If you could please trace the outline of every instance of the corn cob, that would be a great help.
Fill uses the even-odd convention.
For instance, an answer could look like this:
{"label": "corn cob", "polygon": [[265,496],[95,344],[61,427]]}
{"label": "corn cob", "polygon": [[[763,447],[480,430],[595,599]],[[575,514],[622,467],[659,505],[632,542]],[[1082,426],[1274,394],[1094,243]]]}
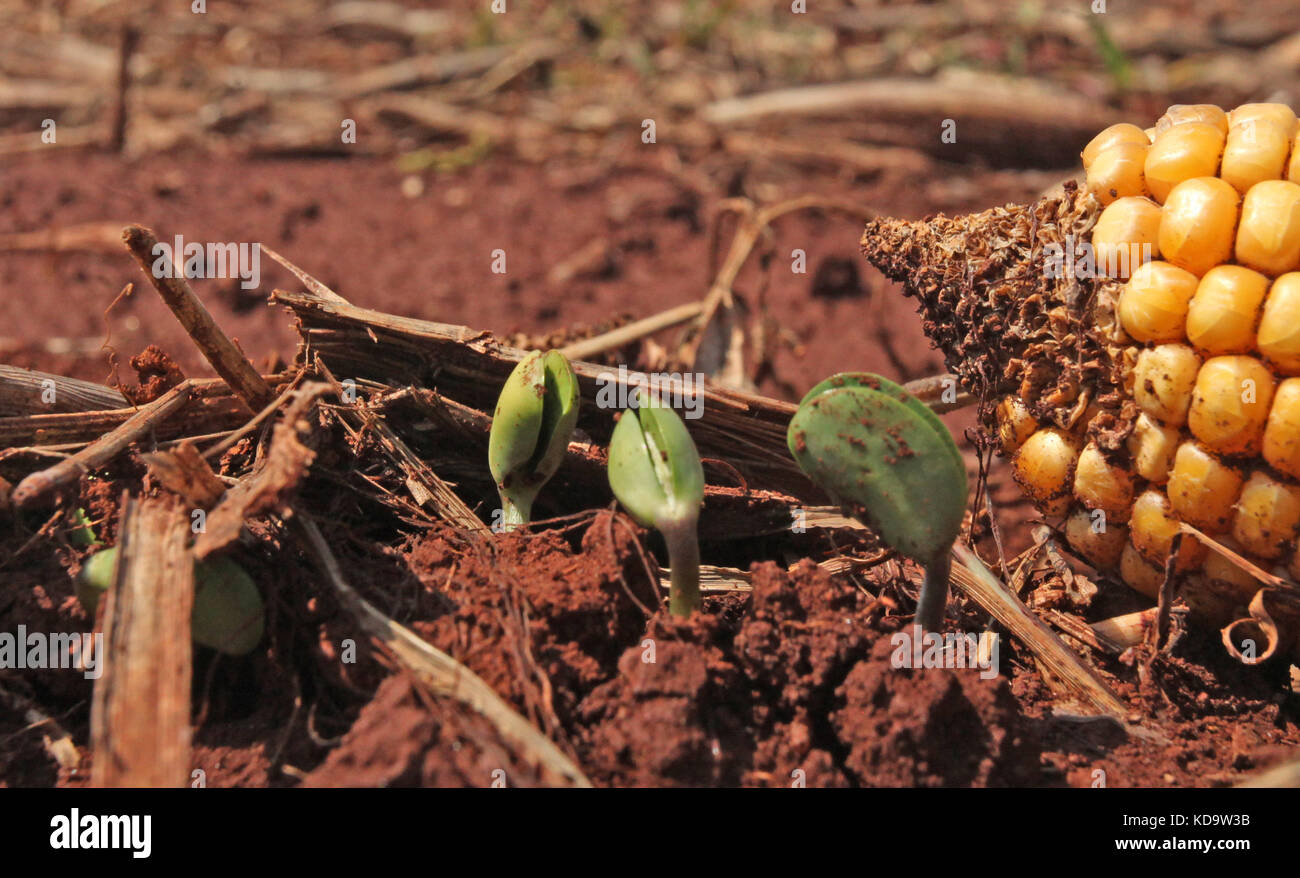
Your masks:
{"label": "corn cob", "polygon": [[[1139,592],[1155,597],[1180,523],[1188,523],[1266,571],[1295,582],[1300,576],[1300,224],[1300,128],[1290,107],[1249,103],[1227,113],[1213,106],[1172,106],[1150,130],[1123,123],[1103,130],[1082,151],[1085,180],[1029,206],[1009,205],[966,217],[870,221],[862,238],[863,254],[919,301],[926,331],[964,387],[980,400],[980,424],[1012,462],[1013,475],[1044,517],[1054,520],[1075,552]],[[1223,624],[1242,617],[1261,583],[1216,551],[1186,536],[1176,563],[1193,616]]]}

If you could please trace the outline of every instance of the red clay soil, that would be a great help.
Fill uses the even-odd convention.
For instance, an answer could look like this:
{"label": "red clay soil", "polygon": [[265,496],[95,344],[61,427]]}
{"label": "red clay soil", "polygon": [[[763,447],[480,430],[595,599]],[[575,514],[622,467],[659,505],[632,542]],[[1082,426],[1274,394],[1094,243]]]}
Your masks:
{"label": "red clay soil", "polygon": [[[892,564],[869,571],[864,582],[828,574],[805,560],[788,571],[768,561],[751,566],[753,593],[706,599],[705,612],[686,622],[641,610],[652,594],[638,547],[648,537],[603,511],[560,530],[498,536],[486,547],[441,524],[378,552],[340,527],[325,527],[351,578],[367,599],[464,663],[561,745],[598,785],[1059,785],[1090,786],[1103,774],[1107,786],[1228,784],[1276,761],[1299,742],[1295,695],[1287,696],[1283,669],[1242,669],[1224,658],[1213,637],[1189,632],[1171,658],[1103,662],[1100,671],[1131,705],[1152,740],[1126,733],[1114,722],[1058,716],[1034,664],[1013,645],[1004,647],[1000,676],[984,681],[977,670],[899,670],[890,665],[891,635],[907,621],[868,590],[894,594]],[[210,785],[537,785],[537,771],[500,740],[482,718],[415,688],[324,593],[302,558],[259,533],[259,549],[240,556],[269,600],[267,647],[239,660],[198,652],[194,698],[198,707],[195,760]],[[3,541],[8,587],[0,612],[2,629],[82,630],[89,624],[72,595],[71,576],[85,552],[59,537],[24,550],[15,527]],[[59,772],[43,748],[41,734],[13,712],[0,712],[0,781],[7,785],[81,785],[88,774]],[[43,707],[60,706],[56,719],[84,746],[91,682],[63,671],[6,676],[3,683]],[[86,482],[80,500],[94,517],[107,502],[105,480]],[[348,639],[358,646],[355,661],[339,661]],[[114,510],[104,510],[103,535],[112,537]]]}

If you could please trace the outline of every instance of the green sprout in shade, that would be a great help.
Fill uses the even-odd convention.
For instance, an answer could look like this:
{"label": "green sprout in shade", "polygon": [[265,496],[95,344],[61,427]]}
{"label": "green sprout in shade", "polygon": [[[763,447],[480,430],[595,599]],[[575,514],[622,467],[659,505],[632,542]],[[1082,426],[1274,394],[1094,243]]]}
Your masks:
{"label": "green sprout in shade", "polygon": [[704,476],[698,452],[682,420],[673,410],[653,401],[647,403],[643,394],[638,408],[626,410],[615,427],[610,442],[608,468],[610,485],[617,499],[640,524],[658,529],[667,543],[671,570],[670,613],[687,617],[700,606],[697,523],[704,492]]}
{"label": "green sprout in shade", "polygon": [[[254,649],[262,637],[264,626],[264,607],[261,595],[250,577],[235,561],[216,555],[195,564],[195,592],[191,622],[191,634],[194,642],[230,655],[245,655]],[[118,550],[113,547],[99,551],[87,558],[76,580],[76,595],[91,617],[96,613],[100,596],[111,587],[116,577]]]}
{"label": "green sprout in shade", "polygon": [[539,490],[558,471],[577,421],[580,396],[578,382],[567,359],[559,351],[535,352],[527,355],[513,370],[501,392],[495,412],[489,439],[489,465],[502,501],[503,523],[508,530],[529,523],[532,505]]}
{"label": "green sprout in shade", "polygon": [[73,516],[74,526],[69,535],[69,543],[79,548],[86,548],[101,545],[101,541],[97,538],[88,516],[84,508],[78,508]]}
{"label": "green sprout in shade", "polygon": [[960,531],[968,492],[965,465],[950,432],[930,409],[893,382],[867,373],[843,373],[821,382],[804,397],[788,428],[788,442],[792,455],[807,475],[853,515],[868,524],[895,550],[925,566],[925,575],[918,602],[916,621],[924,630],[937,631],[941,626],[947,599],[951,549]]}

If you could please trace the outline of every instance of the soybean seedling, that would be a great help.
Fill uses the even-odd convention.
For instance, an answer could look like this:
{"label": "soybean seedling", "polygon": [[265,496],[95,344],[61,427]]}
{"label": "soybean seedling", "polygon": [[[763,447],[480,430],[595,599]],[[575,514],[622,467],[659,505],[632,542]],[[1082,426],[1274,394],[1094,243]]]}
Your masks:
{"label": "soybean seedling", "polygon": [[704,492],[704,476],[698,452],[681,418],[670,408],[639,394],[638,408],[625,410],[613,431],[609,449],[608,474],[613,493],[634,519],[644,526],[656,528],[663,536],[668,548],[671,576],[669,609],[674,616],[688,616],[700,606],[697,523]]}
{"label": "soybean seedling", "polygon": [[494,415],[489,442],[489,466],[501,497],[504,527],[513,529],[529,523],[532,505],[539,490],[558,470],[577,421],[580,397],[577,379],[567,359],[559,351],[534,352],[527,355],[514,369],[502,389]]}
{"label": "soybean seedling", "polygon": [[[194,642],[230,655],[244,655],[253,650],[262,637],[264,626],[264,605],[257,587],[239,564],[227,558],[215,556],[196,563],[194,572],[195,590],[191,621],[191,634]],[[91,617],[95,614],[100,596],[114,583],[119,552],[115,546],[97,552],[86,559],[75,583],[77,597]]]}
{"label": "soybean seedling", "polygon": [[874,529],[890,547],[923,565],[925,573],[915,619],[925,631],[940,629],[947,598],[951,549],[960,531],[968,489],[965,466],[950,432],[930,409],[893,382],[867,373],[842,373],[820,383],[805,396],[788,428],[788,443],[793,457],[806,474],[852,514]]}

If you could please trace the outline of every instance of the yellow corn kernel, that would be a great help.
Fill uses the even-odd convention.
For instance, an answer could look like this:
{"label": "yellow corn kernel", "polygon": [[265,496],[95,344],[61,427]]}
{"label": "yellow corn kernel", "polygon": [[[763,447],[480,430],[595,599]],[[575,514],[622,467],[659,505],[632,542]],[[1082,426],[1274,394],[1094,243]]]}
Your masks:
{"label": "yellow corn kernel", "polygon": [[1056,428],[1045,428],[1035,432],[1024,442],[1013,459],[1013,475],[1017,482],[1045,516],[1062,516],[1072,503],[1070,494],[1078,453],[1069,435]]}
{"label": "yellow corn kernel", "polygon": [[1120,576],[1128,586],[1154,600],[1158,598],[1164,579],[1163,568],[1158,568],[1144,559],[1138,551],[1130,544],[1126,544],[1122,552],[1120,562]]}
{"label": "yellow corn kernel", "polygon": [[1038,427],[1038,423],[1021,400],[1013,396],[1008,396],[999,403],[996,410],[999,436],[1004,453],[1008,455],[1014,454],[1034,432]]}
{"label": "yellow corn kernel", "polygon": [[1281,275],[1274,281],[1265,300],[1255,342],[1259,350],[1278,372],[1284,375],[1300,375],[1300,272],[1292,272]]}
{"label": "yellow corn kernel", "polygon": [[1219,176],[1243,194],[1259,182],[1282,179],[1295,131],[1267,118],[1259,118],[1232,125],[1228,133],[1223,151]]}
{"label": "yellow corn kernel", "polygon": [[1067,541],[1074,550],[1099,570],[1113,569],[1118,565],[1123,548],[1127,541],[1128,530],[1124,525],[1110,523],[1101,514],[1095,515],[1081,507],[1076,507],[1067,519],[1064,528]]}
{"label": "yellow corn kernel", "polygon": [[1266,462],[1276,470],[1294,478],[1300,479],[1300,378],[1289,378],[1278,384],[1263,436],[1262,454]]}
{"label": "yellow corn kernel", "polygon": [[1300,148],[1300,134],[1297,134],[1292,143],[1291,152],[1286,175],[1286,179],[1291,181],[1300,182]]}
{"label": "yellow corn kernel", "polygon": [[1229,126],[1227,114],[1218,106],[1206,104],[1186,105],[1175,104],[1170,106],[1157,122],[1155,128],[1157,134],[1162,133],[1169,128],[1175,125],[1191,122],[1204,122],[1216,125],[1225,135]]}
{"label": "yellow corn kernel", "polygon": [[1232,510],[1244,481],[1240,472],[1224,463],[1204,448],[1193,442],[1184,442],[1179,448],[1166,490],[1172,509],[1178,518],[1208,533],[1214,534],[1226,531],[1232,519]]}
{"label": "yellow corn kernel", "polygon": [[1099,154],[1085,172],[1087,189],[1093,193],[1103,205],[1108,205],[1119,197],[1144,196],[1148,194],[1144,176],[1145,159],[1149,146],[1144,143],[1131,143],[1125,142],[1110,147]]}
{"label": "yellow corn kernel", "polygon": [[1181,182],[1171,190],[1164,204],[1158,242],[1162,258],[1176,266],[1186,269],[1199,277],[1217,265],[1229,261],[1232,255],[1232,241],[1237,225],[1240,196],[1229,184],[1215,177],[1198,177]]}
{"label": "yellow corn kernel", "polygon": [[1266,559],[1282,558],[1295,544],[1297,531],[1300,526],[1300,488],[1280,481],[1262,472],[1256,472],[1247,481],[1238,500],[1231,531],[1233,537],[1247,553]]}
{"label": "yellow corn kernel", "polygon": [[1300,184],[1281,180],[1271,180],[1256,184],[1246,194],[1242,203],[1240,224],[1237,230],[1235,253],[1237,262],[1272,276],[1277,276],[1294,269],[1300,264]]}
{"label": "yellow corn kernel", "polygon": [[1107,461],[1096,444],[1090,442],[1081,451],[1076,462],[1074,482],[1074,495],[1088,510],[1102,510],[1109,521],[1123,522],[1128,520],[1134,489],[1132,476],[1122,467],[1116,466]]}
{"label": "yellow corn kernel", "polygon": [[1161,215],[1161,208],[1148,198],[1131,196],[1117,199],[1103,210],[1093,229],[1091,241],[1096,262],[1096,271],[1099,276],[1126,278],[1139,266],[1159,256],[1158,239]]}
{"label": "yellow corn kernel", "polygon": [[1189,304],[1186,326],[1188,340],[1200,351],[1211,355],[1249,352],[1255,345],[1255,328],[1259,310],[1268,289],[1269,281],[1263,274],[1238,265],[1220,265],[1208,271],[1200,281],[1196,293]]}
{"label": "yellow corn kernel", "polygon": [[[1163,568],[1172,550],[1173,541],[1180,529],[1178,519],[1174,516],[1170,502],[1164,493],[1158,490],[1150,489],[1140,494],[1133,506],[1129,526],[1130,542],[1146,560]],[[1196,539],[1189,535],[1184,537],[1179,552],[1177,570],[1192,570],[1200,566],[1205,556],[1205,547]]]}
{"label": "yellow corn kernel", "polygon": [[1187,270],[1163,261],[1151,261],[1137,268],[1123,288],[1118,305],[1118,314],[1124,330],[1135,340],[1143,342],[1166,342],[1181,341],[1185,336],[1186,317],[1190,300],[1197,290],[1199,278]]}
{"label": "yellow corn kernel", "polygon": [[1135,421],[1134,428],[1127,441],[1127,446],[1132,460],[1134,472],[1140,477],[1155,484],[1163,484],[1167,481],[1180,436],[1176,428],[1163,426],[1144,412]]}
{"label": "yellow corn kernel", "polygon": [[[1248,600],[1262,585],[1253,575],[1242,569],[1225,556],[1210,548],[1203,566],[1203,572],[1206,578],[1219,585],[1221,590],[1224,585],[1228,586],[1228,591],[1237,595],[1244,601]],[[1240,555],[1246,554],[1236,542],[1227,536],[1217,540],[1225,546]]]}
{"label": "yellow corn kernel", "polygon": [[1189,178],[1217,176],[1225,143],[1225,133],[1214,123],[1194,121],[1176,125],[1158,133],[1147,154],[1144,175],[1148,188],[1157,202],[1163,203],[1169,192],[1175,185]]}
{"label": "yellow corn kernel", "polygon": [[1089,168],[1097,156],[1108,149],[1118,144],[1129,143],[1148,145],[1150,141],[1144,131],[1131,123],[1119,123],[1108,127],[1095,136],[1085,147],[1081,154],[1082,161],[1085,171]]}
{"label": "yellow corn kernel", "polygon": [[1210,357],[1199,371],[1188,416],[1188,426],[1193,435],[1209,448],[1217,452],[1230,455],[1259,454],[1276,384],[1270,371],[1256,358],[1243,355]]}
{"label": "yellow corn kernel", "polygon": [[1239,125],[1258,120],[1264,120],[1272,122],[1285,130],[1295,131],[1297,123],[1297,117],[1294,111],[1288,105],[1279,103],[1247,103],[1236,107],[1227,114],[1227,118],[1229,127]]}
{"label": "yellow corn kernel", "polygon": [[1142,351],[1138,356],[1133,371],[1134,388],[1133,397],[1140,409],[1162,424],[1177,427],[1185,423],[1197,377],[1202,361],[1192,348],[1181,344],[1166,344]]}

